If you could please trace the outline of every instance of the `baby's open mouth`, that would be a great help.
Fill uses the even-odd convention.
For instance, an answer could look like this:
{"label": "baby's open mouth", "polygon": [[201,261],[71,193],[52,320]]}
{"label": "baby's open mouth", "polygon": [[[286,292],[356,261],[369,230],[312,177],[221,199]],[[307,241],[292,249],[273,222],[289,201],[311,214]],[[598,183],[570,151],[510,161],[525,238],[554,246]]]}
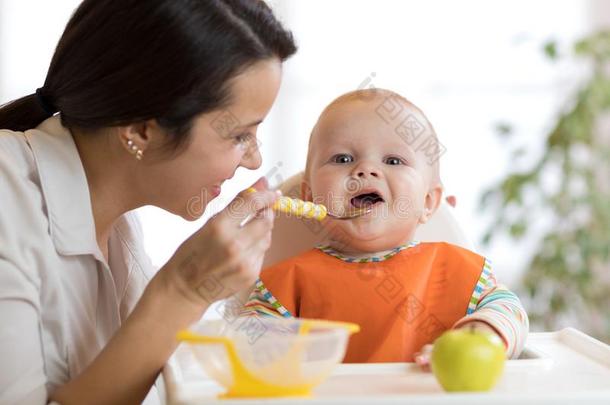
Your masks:
{"label": "baby's open mouth", "polygon": [[369,193],[364,193],[353,197],[350,201],[352,205],[357,208],[368,208],[373,206],[379,203],[384,202],[384,199],[376,192]]}

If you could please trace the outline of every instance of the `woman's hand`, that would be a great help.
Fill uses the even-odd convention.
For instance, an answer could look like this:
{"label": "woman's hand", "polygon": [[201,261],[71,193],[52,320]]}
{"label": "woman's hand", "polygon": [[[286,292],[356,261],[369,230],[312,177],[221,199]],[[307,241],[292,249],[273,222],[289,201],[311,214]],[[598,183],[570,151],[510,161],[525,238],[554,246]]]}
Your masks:
{"label": "woman's hand", "polygon": [[[267,189],[266,181],[262,178],[252,186],[258,191],[255,193],[243,191],[224,210],[217,214],[180,246],[163,270],[164,282],[169,283],[171,288],[197,308],[205,309],[213,302],[227,297],[238,291],[251,287],[259,275],[265,252],[270,247],[274,216],[271,207],[280,194]],[[249,221],[242,227],[242,222],[250,217]]]}

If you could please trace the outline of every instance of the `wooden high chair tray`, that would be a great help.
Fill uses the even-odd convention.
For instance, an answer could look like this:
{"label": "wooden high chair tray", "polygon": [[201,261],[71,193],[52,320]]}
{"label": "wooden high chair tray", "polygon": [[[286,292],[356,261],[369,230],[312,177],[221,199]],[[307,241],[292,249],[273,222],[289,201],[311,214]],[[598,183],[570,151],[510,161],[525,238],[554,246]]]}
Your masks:
{"label": "wooden high chair tray", "polygon": [[578,402],[585,404],[610,404],[610,346],[596,340],[573,328],[567,328],[557,332],[531,333],[527,342],[526,349],[520,359],[507,361],[503,377],[493,390],[487,393],[465,394],[450,394],[443,392],[432,374],[420,371],[418,367],[410,363],[362,364],[340,364],[331,377],[315,389],[312,398],[258,399],[228,400],[215,398],[224,389],[207,377],[187,347],[181,345],[163,370],[163,379],[169,405],[193,405],[222,404],[226,405],[275,404],[388,404],[510,404],[519,403],[570,404]]}

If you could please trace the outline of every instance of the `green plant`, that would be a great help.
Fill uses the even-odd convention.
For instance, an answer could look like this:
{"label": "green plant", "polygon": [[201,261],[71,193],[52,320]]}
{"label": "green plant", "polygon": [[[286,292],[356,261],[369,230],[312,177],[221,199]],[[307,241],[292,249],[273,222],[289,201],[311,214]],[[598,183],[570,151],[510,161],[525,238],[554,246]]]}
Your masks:
{"label": "green plant", "polygon": [[[541,218],[548,219],[549,226],[542,230],[542,237],[522,280],[522,284],[532,325],[549,329],[556,329],[569,323],[605,341],[610,341],[610,138],[610,125],[603,129],[603,121],[610,122],[610,32],[599,32],[575,43],[572,56],[590,63],[590,75],[564,111],[559,114],[552,129],[546,136],[543,152],[529,170],[511,173],[483,193],[480,202],[482,209],[492,210],[496,214],[493,222],[483,238],[483,243],[487,245],[496,234],[506,234],[515,241],[529,233],[540,234],[540,229],[533,231],[532,226]],[[557,46],[551,42],[543,48],[552,60],[558,58]],[[524,152],[524,147],[514,147],[512,157],[516,159]],[[497,130],[505,135],[511,132],[510,126],[502,125]]]}

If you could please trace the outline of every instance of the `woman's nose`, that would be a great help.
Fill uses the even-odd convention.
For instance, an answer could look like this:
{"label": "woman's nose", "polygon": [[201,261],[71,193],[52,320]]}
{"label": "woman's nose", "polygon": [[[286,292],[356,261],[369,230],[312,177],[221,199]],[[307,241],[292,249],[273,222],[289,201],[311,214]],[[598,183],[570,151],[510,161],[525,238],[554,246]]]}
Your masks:
{"label": "woman's nose", "polygon": [[254,144],[246,150],[244,154],[240,163],[240,166],[251,170],[255,170],[259,168],[262,164],[262,157],[258,148],[258,144]]}

